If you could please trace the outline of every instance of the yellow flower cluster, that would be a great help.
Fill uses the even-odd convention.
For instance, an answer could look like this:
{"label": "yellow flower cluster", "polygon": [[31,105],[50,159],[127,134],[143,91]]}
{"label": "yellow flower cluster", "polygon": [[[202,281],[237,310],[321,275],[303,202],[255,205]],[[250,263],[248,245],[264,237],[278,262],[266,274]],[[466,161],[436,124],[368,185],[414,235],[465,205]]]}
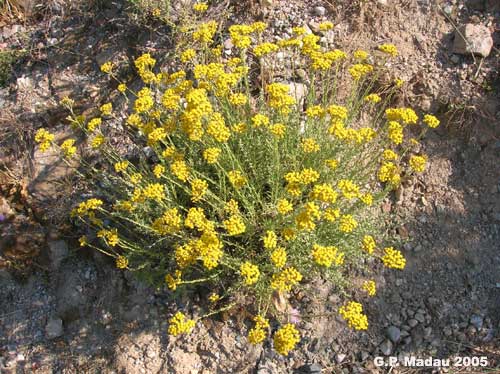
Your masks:
{"label": "yellow flower cluster", "polygon": [[208,164],[212,164],[216,163],[219,156],[221,152],[221,150],[220,148],[212,147],[210,148],[208,148],[203,151],[203,157],[207,162]]}
{"label": "yellow flower cluster", "polygon": [[280,269],[284,267],[286,263],[287,259],[287,254],[286,250],[282,247],[278,247],[272,252],[270,257],[272,261],[276,268]]}
{"label": "yellow flower cluster", "polygon": [[112,114],[113,106],[112,108],[112,103],[104,103],[100,108],[101,114],[104,116],[109,116]]}
{"label": "yellow flower cluster", "polygon": [[208,189],[208,183],[204,180],[197,178],[191,181],[191,201],[195,203],[199,202],[203,197]]}
{"label": "yellow flower cluster", "polygon": [[182,217],[179,213],[177,208],[173,208],[166,211],[161,217],[156,219],[152,224],[152,227],[158,234],[163,235],[172,234],[177,232],[181,229],[182,225]]}
{"label": "yellow flower cluster", "polygon": [[348,70],[350,74],[355,81],[358,81],[365,76],[373,71],[373,66],[369,64],[363,63],[359,63],[351,66]]}
{"label": "yellow flower cluster", "polygon": [[285,175],[285,179],[287,183],[286,189],[288,193],[289,193],[293,196],[299,196],[302,192],[302,187],[307,186],[307,185],[315,182],[319,179],[320,175],[316,170],[310,168],[306,168],[299,172],[290,172]]}
{"label": "yellow flower cluster", "polygon": [[245,94],[241,93],[233,93],[235,94],[231,94],[229,98],[229,102],[234,105],[237,106],[245,105],[247,102],[247,97]]}
{"label": "yellow flower cluster", "polygon": [[246,228],[246,227],[242,218],[239,214],[231,215],[228,219],[223,221],[224,227],[228,233],[228,235],[233,236],[241,234],[245,232]]}
{"label": "yellow flower cluster", "polygon": [[217,141],[222,143],[227,142],[231,135],[230,129],[225,125],[224,117],[219,113],[213,113],[207,127],[207,133],[213,137]]}
{"label": "yellow flower cluster", "polygon": [[195,58],[196,54],[196,52],[194,49],[190,48],[181,53],[180,60],[184,63],[188,62]]}
{"label": "yellow flower cluster", "polygon": [[75,154],[77,150],[75,146],[74,147],[75,141],[75,139],[67,139],[60,145],[61,149],[66,157],[70,157],[74,155]]}
{"label": "yellow flower cluster", "polygon": [[267,334],[267,330],[269,327],[269,321],[261,315],[258,315],[254,317],[255,326],[249,331],[248,335],[248,339],[251,344],[258,344],[262,342],[266,338]]}
{"label": "yellow flower cluster", "polygon": [[405,124],[416,124],[418,120],[418,117],[414,110],[410,108],[389,108],[385,110],[385,114],[388,121],[397,121],[401,122]]}
{"label": "yellow flower cluster", "polygon": [[122,256],[118,256],[115,261],[115,264],[118,269],[126,269],[128,266],[129,261],[128,260],[126,257]]}
{"label": "yellow flower cluster", "polygon": [[384,265],[390,268],[398,269],[400,270],[404,269],[404,268],[406,264],[406,260],[400,251],[396,250],[392,247],[388,247],[384,249],[384,255],[382,258]]}
{"label": "yellow flower cluster", "polygon": [[365,251],[369,254],[373,254],[374,251],[376,247],[376,243],[374,239],[371,235],[365,235],[363,238],[362,242],[362,246]]}
{"label": "yellow flower cluster", "polygon": [[215,34],[217,30],[218,25],[216,21],[212,21],[205,23],[201,24],[193,34],[193,38],[194,40],[206,45],[211,43]]}
{"label": "yellow flower cluster", "polygon": [[165,199],[165,190],[164,185],[157,183],[151,183],[147,185],[141,190],[140,191],[140,197],[146,199],[153,200],[159,202]]}
{"label": "yellow flower cluster", "polygon": [[189,333],[193,329],[195,325],[195,321],[189,319],[181,312],[177,312],[169,321],[168,333],[171,335],[176,336]]}
{"label": "yellow flower cluster", "polygon": [[202,3],[197,3],[193,5],[193,10],[200,13],[205,12],[208,8],[208,4],[206,3],[200,2]]}
{"label": "yellow flower cluster", "polygon": [[54,135],[50,133],[45,129],[41,128],[36,132],[35,137],[35,142],[39,143],[40,145],[40,149],[43,153],[44,152],[48,150],[55,137]]}
{"label": "yellow flower cluster", "polygon": [[393,150],[387,149],[383,151],[382,155],[383,159],[388,161],[397,160],[398,158],[398,156]]}
{"label": "yellow flower cluster", "polygon": [[232,43],[238,48],[244,49],[250,47],[252,40],[250,36],[253,33],[259,33],[265,30],[266,24],[262,22],[256,22],[250,25],[233,25],[229,27],[229,31]]}
{"label": "yellow flower cluster", "polygon": [[254,54],[258,57],[262,57],[263,56],[277,51],[279,48],[276,44],[267,42],[254,46],[253,50]]}
{"label": "yellow flower cluster", "polygon": [[312,138],[305,138],[307,139],[303,139],[301,143],[302,150],[306,153],[314,153],[319,151],[320,149],[320,145]]}
{"label": "yellow flower cluster", "polygon": [[230,183],[237,189],[241,188],[247,183],[247,179],[246,178],[241,172],[237,170],[233,170],[233,171],[228,172],[228,175]]}
{"label": "yellow flower cluster", "polygon": [[338,194],[337,193],[331,185],[324,183],[325,184],[320,184],[314,185],[313,189],[310,194],[310,198],[316,200],[326,203],[328,203],[332,204],[336,202]]}
{"label": "yellow flower cluster", "polygon": [[364,99],[366,102],[377,103],[381,101],[381,97],[377,94],[373,93],[373,94],[366,95]]}
{"label": "yellow flower cluster", "polygon": [[367,59],[368,59],[369,55],[368,52],[367,52],[363,50],[357,50],[353,53],[353,57],[358,60],[363,61]]}
{"label": "yellow flower cluster", "polygon": [[347,179],[343,179],[338,182],[338,187],[341,191],[344,197],[349,200],[359,197],[360,193],[359,187],[351,180]]}
{"label": "yellow flower cluster", "polygon": [[325,111],[320,105],[316,105],[307,108],[305,114],[306,112],[307,117],[312,118],[320,118],[325,115]]}
{"label": "yellow flower cluster", "polygon": [[109,74],[111,73],[114,67],[114,65],[113,63],[108,61],[109,62],[106,62],[100,66],[100,70],[104,73]]}
{"label": "yellow flower cluster", "polygon": [[97,210],[103,206],[103,201],[99,199],[93,198],[92,198],[80,203],[72,212],[72,216],[76,216],[83,217],[92,213],[94,213],[93,211]]}
{"label": "yellow flower cluster", "polygon": [[168,273],[165,277],[165,281],[167,285],[170,290],[175,291],[177,288],[182,282],[182,272],[179,270],[175,270],[174,275]]}
{"label": "yellow flower cluster", "polygon": [[392,44],[381,44],[383,45],[379,45],[378,48],[380,51],[389,55],[392,57],[396,57],[398,55],[398,51],[396,47]]}
{"label": "yellow flower cluster", "polygon": [[331,246],[322,246],[315,243],[312,248],[311,254],[315,262],[319,265],[328,268],[332,266],[332,264],[337,265],[342,265],[344,261],[344,253],[340,252],[337,247]]}
{"label": "yellow flower cluster", "polygon": [[340,216],[340,209],[328,208],[324,211],[324,217],[327,221],[331,222],[335,222]]}
{"label": "yellow flower cluster", "polygon": [[418,156],[414,155],[410,157],[409,164],[412,170],[419,173],[423,172],[425,170],[426,162],[427,160],[425,156]]}
{"label": "yellow flower cluster", "polygon": [[398,168],[394,163],[390,162],[384,162],[381,166],[378,171],[378,177],[379,181],[383,182],[387,182],[395,186],[399,185],[400,181],[401,178],[399,173]]}
{"label": "yellow flower cluster", "polygon": [[330,30],[334,27],[333,23],[329,21],[326,21],[319,24],[319,30],[322,31],[326,31]]}
{"label": "yellow flower cluster", "polygon": [[401,125],[398,122],[394,121],[390,121],[388,124],[388,136],[391,141],[395,144],[398,145],[402,143],[403,139],[403,129]]}
{"label": "yellow flower cluster", "polygon": [[268,101],[269,107],[276,109],[279,113],[284,114],[288,114],[291,110],[291,106],[295,104],[295,99],[289,95],[289,86],[285,84],[279,83],[274,83],[267,85],[266,90],[268,94]]}
{"label": "yellow flower cluster", "polygon": [[363,308],[361,304],[353,301],[346,304],[339,309],[339,313],[343,319],[347,321],[349,327],[353,328],[357,330],[366,330],[368,327],[368,323],[367,316],[363,314]]}
{"label": "yellow flower cluster", "polygon": [[170,169],[173,175],[177,177],[180,181],[186,182],[189,176],[189,168],[184,160],[178,160],[176,161],[175,161],[171,164]]}
{"label": "yellow flower cluster", "polygon": [[269,118],[265,115],[259,113],[259,114],[254,115],[252,118],[252,122],[255,127],[268,126],[270,122]]}
{"label": "yellow flower cluster", "polygon": [[369,296],[375,296],[376,294],[376,285],[375,281],[371,280],[364,282],[362,288],[366,291]]}
{"label": "yellow flower cluster", "polygon": [[286,324],[277,331],[274,335],[273,341],[275,350],[281,354],[285,356],[293,349],[294,349],[296,345],[300,340],[300,335],[298,331],[293,324]]}
{"label": "yellow flower cluster", "polygon": [[240,267],[240,272],[243,278],[246,285],[251,285],[255,284],[258,280],[260,273],[259,269],[257,265],[254,265],[247,261],[243,263]]}
{"label": "yellow flower cluster", "polygon": [[[135,59],[134,63],[138,73],[144,83],[148,84],[151,83],[156,82],[157,78],[155,74],[152,71],[152,70],[156,63],[156,60],[148,53],[146,53]],[[148,91],[144,91],[145,94]],[[150,95],[145,95],[148,96]]]}
{"label": "yellow flower cluster", "polygon": [[288,213],[293,210],[293,204],[286,199],[280,199],[277,204],[277,209],[280,214],[284,215]]}
{"label": "yellow flower cluster", "polygon": [[126,160],[118,162],[117,161],[114,165],[114,168],[117,173],[126,171],[130,163]]}
{"label": "yellow flower cluster", "polygon": [[97,237],[100,238],[104,239],[107,243],[109,245],[113,247],[117,245],[119,243],[119,239],[118,235],[117,230],[118,229],[114,228],[110,230],[104,229],[102,229],[97,232]]}
{"label": "yellow flower cluster", "polygon": [[344,232],[345,233],[350,233],[354,230],[355,230],[358,225],[358,223],[354,218],[352,215],[347,214],[340,217],[339,227],[340,231]]}
{"label": "yellow flower cluster", "polygon": [[313,231],[316,227],[315,221],[319,220],[321,216],[320,209],[316,204],[312,202],[307,202],[297,216],[295,218],[296,225],[299,230],[309,231]]}
{"label": "yellow flower cluster", "polygon": [[424,117],[423,122],[431,128],[435,128],[439,126],[440,122],[436,117],[432,115],[426,114]]}
{"label": "yellow flower cluster", "polygon": [[276,248],[277,244],[277,236],[275,232],[270,230],[268,230],[262,239],[263,241],[264,248],[268,249],[272,249]]}
{"label": "yellow flower cluster", "polygon": [[298,270],[293,267],[289,267],[276,274],[273,274],[271,284],[271,288],[276,290],[281,293],[282,292],[286,292],[290,291],[293,286],[299,283],[302,279],[302,274]]}

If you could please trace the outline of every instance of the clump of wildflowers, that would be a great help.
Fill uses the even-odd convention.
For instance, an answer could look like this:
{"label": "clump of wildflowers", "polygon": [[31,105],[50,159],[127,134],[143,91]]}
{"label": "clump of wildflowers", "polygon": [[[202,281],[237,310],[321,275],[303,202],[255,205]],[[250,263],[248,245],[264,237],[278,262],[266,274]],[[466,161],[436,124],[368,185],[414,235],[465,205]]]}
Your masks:
{"label": "clump of wildflowers", "polygon": [[[398,83],[382,91],[374,91],[375,81],[385,69],[384,61],[398,54],[396,47],[389,44],[378,46],[381,53],[359,50],[350,55],[340,49],[325,49],[320,44],[320,36],[306,33],[305,28],[297,27],[290,38],[274,42],[264,41],[265,23],[232,25],[227,32],[238,53],[233,57],[223,56],[218,32],[225,34],[216,21],[202,21],[197,14],[191,26],[182,29],[191,37],[186,47],[178,52],[176,69],[160,70],[152,53],[145,53],[135,58],[134,67],[144,86],[137,89],[118,78],[119,67],[108,61],[100,69],[117,82],[117,90],[133,98],[123,122],[134,152],[124,153],[110,136],[110,120],[119,121],[121,108],[105,101],[87,120],[74,112],[74,102],[67,98],[61,103],[71,111],[70,122],[78,131],[78,137],[56,144],[54,135],[43,129],[36,133],[35,140],[42,152],[57,147],[64,158],[76,157],[76,139],[87,142],[91,152],[102,155],[101,195],[78,203],[71,214],[75,221],[86,224],[97,235],[80,237],[81,247],[94,247],[114,257],[118,268],[141,272],[152,283],[177,293],[195,284],[203,284],[210,290],[208,314],[189,319],[180,311],[170,318],[168,332],[175,336],[189,333],[199,319],[230,308],[244,299],[250,301],[254,324],[247,335],[250,343],[259,344],[268,338],[271,318],[281,324],[272,339],[277,352],[286,355],[300,342],[297,326],[285,322],[287,314],[272,307],[274,298],[291,298],[295,289],[317,275],[333,280],[350,276],[346,265],[355,266],[360,258],[370,256],[390,268],[403,269],[407,263],[399,250],[383,246],[377,207],[389,191],[425,168],[427,156],[413,154],[415,132],[437,127],[440,121],[430,113],[420,116],[409,107],[388,108],[387,104]],[[295,68],[305,69],[309,76],[307,95],[299,100],[291,86],[273,73],[257,87],[251,75],[250,61],[259,60],[264,70],[268,64],[280,64],[272,55],[279,52],[294,54]],[[368,320],[360,303],[349,301],[338,311],[350,327],[360,330],[368,329]],[[347,97],[334,94],[333,86],[345,76],[352,90]],[[375,281],[366,281],[361,288],[370,296],[377,294]],[[205,2],[197,2],[191,10],[199,15],[209,8]],[[335,26],[327,20],[318,26],[322,33]]]}

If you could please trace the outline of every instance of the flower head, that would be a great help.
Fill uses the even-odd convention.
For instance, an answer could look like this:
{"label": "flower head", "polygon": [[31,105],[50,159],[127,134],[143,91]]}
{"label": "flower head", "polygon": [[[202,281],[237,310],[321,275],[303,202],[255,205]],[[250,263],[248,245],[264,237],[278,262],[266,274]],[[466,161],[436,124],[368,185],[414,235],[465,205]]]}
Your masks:
{"label": "flower head", "polygon": [[300,335],[298,331],[293,324],[286,324],[277,331],[274,336],[273,340],[274,344],[274,348],[275,348],[277,352],[285,356],[293,349],[300,340]]}

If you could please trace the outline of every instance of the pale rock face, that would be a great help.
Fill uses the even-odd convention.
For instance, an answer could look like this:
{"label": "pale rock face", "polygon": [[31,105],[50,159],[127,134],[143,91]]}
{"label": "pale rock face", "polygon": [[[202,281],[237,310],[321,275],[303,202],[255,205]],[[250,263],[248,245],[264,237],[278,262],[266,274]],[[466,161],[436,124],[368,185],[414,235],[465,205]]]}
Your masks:
{"label": "pale rock face", "polygon": [[455,36],[453,48],[453,52],[459,54],[472,54],[487,57],[490,53],[493,46],[493,41],[490,30],[486,27],[482,25],[468,24],[462,26],[455,32]]}

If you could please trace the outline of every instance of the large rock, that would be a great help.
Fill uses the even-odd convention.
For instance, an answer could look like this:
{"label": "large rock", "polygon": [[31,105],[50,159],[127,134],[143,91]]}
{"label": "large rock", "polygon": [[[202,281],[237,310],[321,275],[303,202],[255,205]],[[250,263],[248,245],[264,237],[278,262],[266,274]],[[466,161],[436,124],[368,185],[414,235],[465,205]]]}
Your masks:
{"label": "large rock", "polygon": [[471,54],[487,57],[490,53],[493,46],[493,39],[490,31],[486,26],[471,24],[469,23],[458,28],[455,32],[455,36],[453,48],[454,53],[466,55]]}

